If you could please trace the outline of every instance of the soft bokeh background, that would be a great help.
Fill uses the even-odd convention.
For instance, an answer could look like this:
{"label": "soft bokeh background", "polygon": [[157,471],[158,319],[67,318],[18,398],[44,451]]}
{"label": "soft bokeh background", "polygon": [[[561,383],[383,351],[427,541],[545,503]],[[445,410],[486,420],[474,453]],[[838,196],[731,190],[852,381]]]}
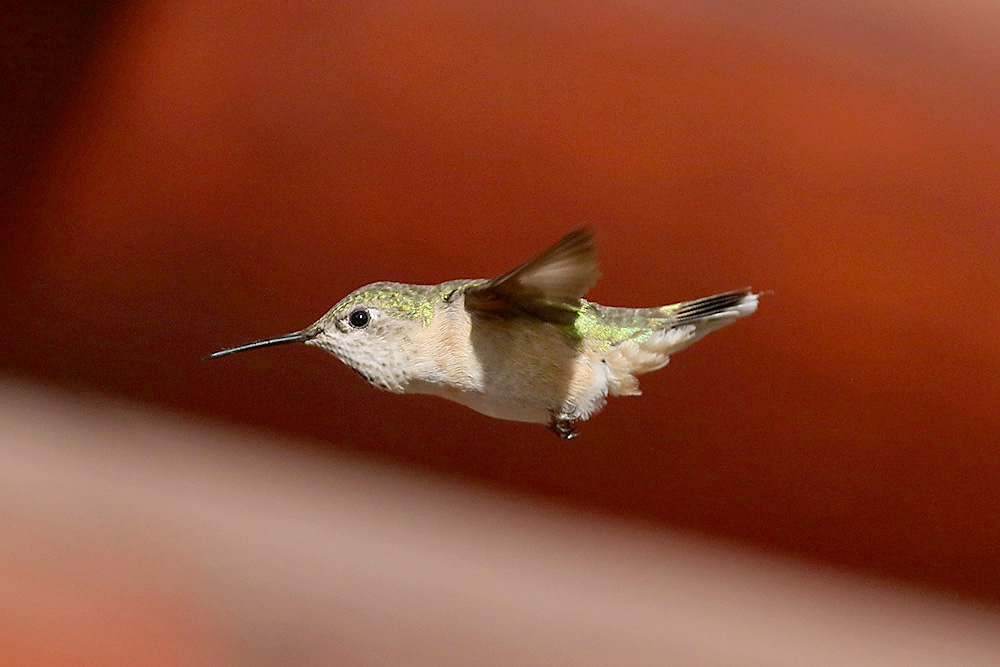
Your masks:
{"label": "soft bokeh background", "polygon": [[[500,2],[14,2],[5,27],[2,125],[3,243],[0,247],[0,368],[8,378],[88,391],[311,442],[313,449],[448,475],[499,492],[589,508],[679,534],[700,535],[988,604],[1000,598],[1000,374],[997,361],[1000,230],[1000,11],[994,3],[761,3],[581,1],[540,5]],[[204,364],[199,357],[218,348],[302,327],[359,284],[384,279],[424,283],[502,273],[583,221],[597,229],[604,276],[590,297],[613,305],[655,305],[748,285],[771,291],[757,313],[677,356],[666,370],[643,378],[644,397],[615,400],[569,444],[536,426],[498,422],[434,398],[382,395],[318,350],[286,347]]]}

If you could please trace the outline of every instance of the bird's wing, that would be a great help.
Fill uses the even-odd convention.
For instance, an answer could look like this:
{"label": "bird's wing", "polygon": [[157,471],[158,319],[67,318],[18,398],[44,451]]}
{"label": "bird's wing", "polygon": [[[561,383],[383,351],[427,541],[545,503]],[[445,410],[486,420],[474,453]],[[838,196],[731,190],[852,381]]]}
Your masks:
{"label": "bird's wing", "polygon": [[561,324],[571,324],[575,319],[581,304],[580,299],[597,280],[598,274],[593,232],[585,227],[571,232],[554,244],[517,268],[485,283],[469,288],[465,294],[465,308],[475,312],[485,312],[500,316],[530,315],[546,321]]}

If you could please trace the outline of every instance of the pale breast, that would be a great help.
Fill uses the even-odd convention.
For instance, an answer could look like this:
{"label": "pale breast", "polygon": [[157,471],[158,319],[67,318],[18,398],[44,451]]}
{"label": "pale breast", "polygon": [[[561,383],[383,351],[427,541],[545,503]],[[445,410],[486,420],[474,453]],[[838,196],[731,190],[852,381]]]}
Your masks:
{"label": "pale breast", "polygon": [[584,349],[580,341],[572,339],[561,327],[530,318],[501,318],[484,315],[471,315],[458,303],[443,305],[422,334],[424,348],[434,357],[433,371],[413,380],[407,388],[408,392],[438,395],[495,418],[548,424],[554,417],[585,419],[602,407],[607,393],[609,374],[605,363]]}

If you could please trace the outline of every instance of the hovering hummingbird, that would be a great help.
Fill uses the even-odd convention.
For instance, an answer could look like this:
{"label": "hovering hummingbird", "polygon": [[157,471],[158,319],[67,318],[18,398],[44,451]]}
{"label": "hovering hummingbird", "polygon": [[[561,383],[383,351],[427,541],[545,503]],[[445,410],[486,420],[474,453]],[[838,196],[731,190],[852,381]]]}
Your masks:
{"label": "hovering hummingbird", "polygon": [[310,326],[296,332],[218,351],[206,358],[215,358],[259,347],[298,342],[322,348],[362,375],[372,386],[395,393],[430,394],[446,398],[494,418],[546,424],[563,439],[577,436],[576,426],[603,408],[607,396],[640,395],[636,376],[665,366],[671,356],[710,332],[756,311],[759,295],[747,288],[676,304],[647,308],[608,307],[581,299],[599,277],[592,231],[579,228],[515,269],[493,279],[460,279],[429,286],[377,281],[353,291]]}

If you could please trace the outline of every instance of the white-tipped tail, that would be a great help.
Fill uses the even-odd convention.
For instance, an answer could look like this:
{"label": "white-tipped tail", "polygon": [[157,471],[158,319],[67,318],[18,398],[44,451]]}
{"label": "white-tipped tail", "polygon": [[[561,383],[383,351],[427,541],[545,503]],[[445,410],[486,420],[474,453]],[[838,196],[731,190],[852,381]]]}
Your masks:
{"label": "white-tipped tail", "polygon": [[655,332],[640,342],[628,341],[615,346],[607,357],[608,362],[616,372],[616,380],[610,387],[612,395],[632,395],[640,393],[634,376],[656,370],[666,365],[671,355],[684,349],[709,333],[757,310],[759,295],[748,288],[724,293],[671,306],[665,308],[675,319],[669,327]]}
{"label": "white-tipped tail", "polygon": [[758,307],[759,295],[746,288],[746,289],[727,292],[680,304],[675,313],[677,320],[676,325],[663,333],[668,334],[677,329],[686,329],[689,333],[673,345],[667,353],[670,354],[681,350],[700,339],[705,335],[755,311]]}

